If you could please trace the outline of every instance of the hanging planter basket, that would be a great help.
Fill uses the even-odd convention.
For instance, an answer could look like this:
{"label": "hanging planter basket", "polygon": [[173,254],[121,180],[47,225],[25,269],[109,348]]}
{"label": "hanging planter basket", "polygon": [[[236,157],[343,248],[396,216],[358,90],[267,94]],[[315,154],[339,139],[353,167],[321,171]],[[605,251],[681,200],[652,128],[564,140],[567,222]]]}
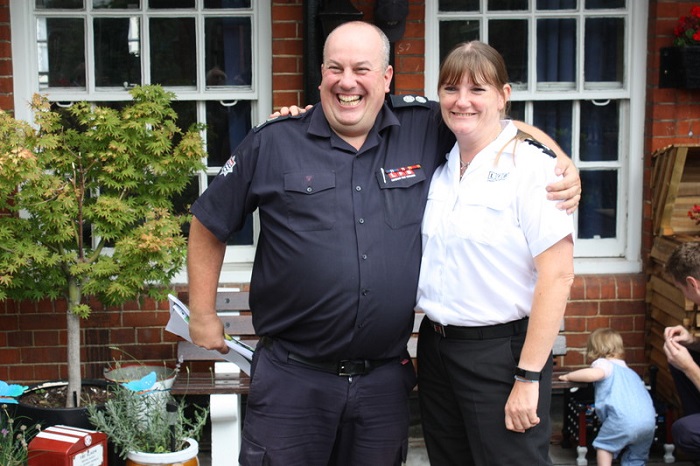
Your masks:
{"label": "hanging planter basket", "polygon": [[660,49],[660,65],[659,88],[700,89],[700,46],[674,46]]}

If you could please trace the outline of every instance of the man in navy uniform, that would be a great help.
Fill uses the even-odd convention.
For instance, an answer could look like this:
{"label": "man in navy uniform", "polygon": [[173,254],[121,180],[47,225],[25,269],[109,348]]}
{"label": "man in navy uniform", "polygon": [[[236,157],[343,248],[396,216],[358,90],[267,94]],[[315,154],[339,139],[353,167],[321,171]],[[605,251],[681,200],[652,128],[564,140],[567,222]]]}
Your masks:
{"label": "man in navy uniform", "polygon": [[[301,116],[274,120],[251,131],[207,190],[192,207],[193,219],[189,240],[188,265],[191,319],[190,332],[195,344],[226,352],[222,324],[215,311],[215,296],[228,237],[243,226],[246,216],[258,208],[260,219],[260,232],[250,287],[250,305],[256,332],[261,338],[254,360],[239,462],[243,465],[400,465],[406,456],[409,420],[408,397],[416,381],[406,346],[413,327],[415,297],[421,256],[420,226],[431,176],[454,143],[454,137],[439,119],[439,107],[423,97],[386,97],[393,74],[389,61],[389,41],[379,28],[367,23],[349,22],[333,30],[324,46],[320,103]],[[556,188],[563,189],[557,198],[570,200],[563,207],[575,208],[581,187],[575,168]]]}

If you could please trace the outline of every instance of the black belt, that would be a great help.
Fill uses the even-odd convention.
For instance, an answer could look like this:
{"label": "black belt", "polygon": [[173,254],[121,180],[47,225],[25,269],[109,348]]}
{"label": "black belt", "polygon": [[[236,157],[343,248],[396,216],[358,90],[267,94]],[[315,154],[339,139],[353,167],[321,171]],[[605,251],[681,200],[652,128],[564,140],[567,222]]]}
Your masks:
{"label": "black belt", "polygon": [[452,339],[475,340],[480,340],[500,338],[524,334],[527,330],[528,324],[528,318],[518,320],[506,323],[487,326],[475,327],[447,326],[428,321],[429,324],[435,332],[446,338]]}
{"label": "black belt", "polygon": [[359,375],[366,375],[376,368],[393,361],[398,361],[398,358],[393,358],[374,360],[359,359],[335,361],[318,361],[310,360],[297,354],[289,352],[288,357],[289,359],[309,367],[313,369],[341,376],[349,377]]}

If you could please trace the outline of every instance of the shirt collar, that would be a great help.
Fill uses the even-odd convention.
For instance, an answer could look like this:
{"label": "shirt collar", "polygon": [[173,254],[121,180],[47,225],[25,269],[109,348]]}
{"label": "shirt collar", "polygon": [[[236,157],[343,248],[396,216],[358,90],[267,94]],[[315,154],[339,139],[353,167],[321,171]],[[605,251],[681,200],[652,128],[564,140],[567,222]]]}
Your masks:
{"label": "shirt collar", "polygon": [[[309,134],[320,137],[329,138],[334,134],[326,118],[320,103],[318,103],[310,110],[311,114],[311,121],[308,130]],[[380,133],[387,128],[391,126],[400,126],[400,122],[392,110],[388,106],[385,101],[367,138],[368,142],[374,133]]]}

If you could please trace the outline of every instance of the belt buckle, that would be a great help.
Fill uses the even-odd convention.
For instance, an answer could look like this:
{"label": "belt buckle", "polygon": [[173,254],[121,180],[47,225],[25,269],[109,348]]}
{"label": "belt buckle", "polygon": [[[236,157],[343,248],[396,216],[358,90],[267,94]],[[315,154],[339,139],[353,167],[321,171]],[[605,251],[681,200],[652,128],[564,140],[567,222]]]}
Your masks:
{"label": "belt buckle", "polygon": [[337,376],[349,377],[357,375],[364,375],[367,371],[364,363],[360,364],[358,361],[348,360],[342,360],[338,364]]}
{"label": "belt buckle", "polygon": [[441,335],[442,337],[446,337],[445,329],[444,326],[436,323],[432,323],[433,330],[437,333]]}
{"label": "belt buckle", "polygon": [[351,373],[349,367],[348,369],[349,363],[352,361],[346,360],[341,360],[338,364],[337,376],[341,376],[348,377],[353,375],[355,374]]}

